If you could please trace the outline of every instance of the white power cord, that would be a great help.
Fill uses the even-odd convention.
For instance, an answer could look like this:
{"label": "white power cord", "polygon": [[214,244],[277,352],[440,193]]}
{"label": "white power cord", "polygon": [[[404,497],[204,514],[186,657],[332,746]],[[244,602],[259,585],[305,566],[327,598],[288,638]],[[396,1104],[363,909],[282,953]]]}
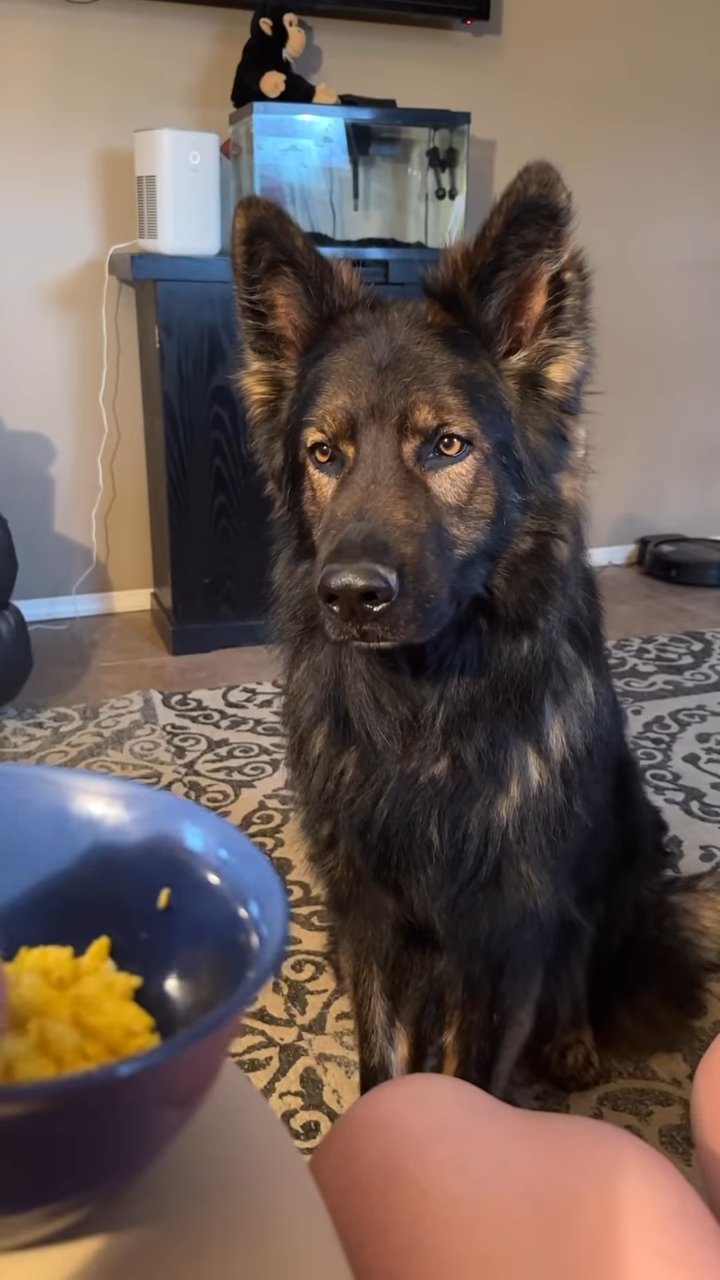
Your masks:
{"label": "white power cord", "polygon": [[96,460],[98,481],[98,489],[91,515],[92,547],[92,560],[88,567],[74,584],[71,593],[74,600],[80,587],[97,567],[98,557],[97,522],[104,495],[105,488],[103,462],[110,431],[109,422],[105,406],[109,361],[108,340],[107,305],[110,277],[110,259],[115,252],[134,246],[138,242],[134,240],[115,244],[108,250],[105,261],[101,318],[102,332],[102,371],[99,395],[99,405],[103,427],[100,445]]}
{"label": "white power cord", "polygon": [[91,541],[92,557],[90,563],[73,585],[71,592],[75,613],[74,619],[59,623],[32,623],[29,629],[66,630],[72,621],[78,621],[80,616],[77,609],[77,594],[79,589],[96,568],[99,560],[98,535],[98,518],[105,494],[104,458],[110,432],[110,426],[105,404],[108,377],[109,353],[107,306],[110,278],[110,261],[113,254],[118,251],[135,247],[138,241],[133,240],[115,244],[107,251],[104,267],[104,278],[101,313],[102,343],[102,371],[98,401],[102,424],[102,433],[96,460],[98,487],[91,515]]}

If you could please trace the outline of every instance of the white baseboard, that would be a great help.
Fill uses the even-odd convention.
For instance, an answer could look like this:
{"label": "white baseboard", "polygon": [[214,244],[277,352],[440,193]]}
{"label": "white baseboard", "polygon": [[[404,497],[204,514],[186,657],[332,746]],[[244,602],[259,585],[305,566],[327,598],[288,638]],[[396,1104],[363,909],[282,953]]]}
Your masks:
{"label": "white baseboard", "polygon": [[590,563],[595,567],[602,567],[610,565],[625,565],[630,564],[636,550],[636,544],[628,544],[595,548],[591,548],[589,553]]}
{"label": "white baseboard", "polygon": [[[54,597],[15,601],[28,623],[34,623],[119,613],[146,611],[150,609],[151,588],[93,594],[85,593],[75,596]],[[611,565],[623,565],[628,564],[635,549],[634,544],[592,548],[589,553],[591,564],[596,567]]]}
{"label": "white baseboard", "polygon": [[14,601],[29,624],[57,620],[110,614],[145,611],[150,609],[151,588],[102,593],[82,593],[75,596],[54,597]]}

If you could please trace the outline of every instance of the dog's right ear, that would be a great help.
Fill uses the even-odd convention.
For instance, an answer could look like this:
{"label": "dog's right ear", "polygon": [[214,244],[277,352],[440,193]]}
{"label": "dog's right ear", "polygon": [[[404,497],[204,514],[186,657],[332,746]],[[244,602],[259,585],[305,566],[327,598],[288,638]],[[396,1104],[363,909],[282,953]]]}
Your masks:
{"label": "dog's right ear", "polygon": [[271,202],[254,196],[240,201],[235,212],[232,241],[232,254],[237,309],[243,349],[240,385],[252,425],[266,435],[256,450],[267,476],[276,488],[278,483],[277,467],[281,441],[266,438],[272,427],[277,437],[287,403],[294,386],[301,360],[322,337],[329,327],[349,312],[369,304],[370,296],[349,264],[322,258],[310,240],[283,210]]}
{"label": "dog's right ear", "polygon": [[542,390],[562,409],[576,414],[589,370],[591,353],[590,288],[585,258],[572,242],[572,198],[559,173],[545,161],[527,164],[504,191],[475,240],[448,248],[426,282],[430,317],[436,324],[457,326],[478,336],[502,366],[506,376],[534,397]]}

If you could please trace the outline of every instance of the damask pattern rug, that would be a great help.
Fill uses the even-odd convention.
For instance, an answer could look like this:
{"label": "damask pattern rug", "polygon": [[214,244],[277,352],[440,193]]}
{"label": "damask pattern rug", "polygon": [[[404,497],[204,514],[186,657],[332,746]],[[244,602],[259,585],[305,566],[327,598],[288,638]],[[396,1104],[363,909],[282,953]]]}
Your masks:
{"label": "damask pattern rug", "polygon": [[[352,1016],[325,957],[325,918],[322,899],[307,870],[284,771],[284,742],[280,719],[281,691],[275,684],[252,685],[174,694],[140,692],[92,707],[0,713],[0,755],[1,759],[80,767],[124,776],[195,799],[238,825],[270,855],[286,884],[292,908],[291,945],[281,974],[246,1017],[231,1051],[238,1065],[264,1093],[303,1151],[308,1153],[358,1093]],[[707,867],[720,861],[720,631],[614,642],[609,648],[613,672],[647,784],[669,823],[678,868]],[[696,1177],[688,1123],[689,1086],[695,1064],[720,1027],[720,982],[688,1051],[629,1064],[608,1064],[605,1080],[594,1090],[568,1097],[545,1094],[535,1102],[552,1109],[603,1118],[639,1134],[668,1155],[694,1181]]]}

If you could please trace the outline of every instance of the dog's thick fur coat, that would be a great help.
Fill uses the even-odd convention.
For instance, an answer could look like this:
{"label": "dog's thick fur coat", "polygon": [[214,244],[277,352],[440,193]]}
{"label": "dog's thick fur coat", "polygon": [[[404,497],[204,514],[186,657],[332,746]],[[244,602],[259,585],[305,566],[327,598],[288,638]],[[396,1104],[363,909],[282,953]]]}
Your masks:
{"label": "dog's thick fur coat", "polygon": [[[591,1084],[598,1076],[597,1038],[624,1022],[670,1035],[700,1011],[707,972],[720,955],[718,896],[713,879],[675,880],[669,873],[664,823],[647,798],[629,749],[605,657],[599,603],[584,543],[585,436],[580,414],[591,358],[589,279],[583,255],[573,244],[570,194],[553,167],[539,162],[521,170],[474,241],[446,251],[419,304],[386,303],[365,289],[348,267],[323,259],[283,211],[257,198],[241,202],[235,216],[233,254],[244,361],[240,382],[250,416],[253,448],[274,500],[277,526],[276,613],[285,653],[289,764],[312,862],[325,885],[337,963],[352,998],[358,1028],[362,1089],[407,1069],[450,1071],[503,1095],[521,1059],[569,1089]],[[373,594],[378,571],[385,595]]]}

